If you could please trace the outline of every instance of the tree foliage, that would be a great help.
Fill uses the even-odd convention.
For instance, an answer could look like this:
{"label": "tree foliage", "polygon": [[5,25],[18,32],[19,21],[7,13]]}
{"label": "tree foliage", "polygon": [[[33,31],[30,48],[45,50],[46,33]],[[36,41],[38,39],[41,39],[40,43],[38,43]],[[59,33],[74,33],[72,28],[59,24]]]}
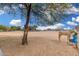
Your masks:
{"label": "tree foliage", "polygon": [[2,31],[6,31],[7,29],[7,27],[2,25],[0,25],[0,30]]}
{"label": "tree foliage", "polygon": [[9,26],[0,25],[0,31],[14,31],[21,30],[21,28],[19,27],[13,26],[7,27]]}
{"label": "tree foliage", "polygon": [[[35,3],[36,4],[33,3],[31,7],[31,16],[33,16],[37,18],[36,20],[39,20],[39,23],[42,24],[54,24],[55,22],[59,22],[60,20],[66,16],[68,15],[64,14],[65,9],[72,7],[71,6],[71,4],[65,3],[51,3],[45,4],[47,3],[40,3],[42,4],[38,3],[39,4]],[[1,3],[0,5],[0,9],[1,9],[10,14],[18,15],[18,14],[22,16],[20,17],[25,17],[26,19],[27,11],[29,3],[21,3],[23,4],[19,3],[7,3],[9,4],[5,3]],[[17,12],[20,11],[20,13]]]}

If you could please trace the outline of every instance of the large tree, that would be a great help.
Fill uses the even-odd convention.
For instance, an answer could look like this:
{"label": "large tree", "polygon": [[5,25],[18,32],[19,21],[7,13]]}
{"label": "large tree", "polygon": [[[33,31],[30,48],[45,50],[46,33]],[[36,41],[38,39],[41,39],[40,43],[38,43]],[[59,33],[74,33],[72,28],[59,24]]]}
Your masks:
{"label": "large tree", "polygon": [[25,3],[20,4],[22,3],[18,4],[0,4],[0,9],[1,9],[9,13],[9,14],[13,14],[16,15],[17,14],[17,10],[19,10],[21,15],[22,17],[22,15],[26,18],[26,22],[24,26],[24,28],[25,28],[23,37],[22,42],[23,46],[24,44],[28,44],[27,39],[28,32],[29,28],[29,25],[30,17],[33,16],[37,18],[37,21],[38,19],[40,23],[43,24],[53,24],[60,21],[62,18],[65,18],[63,17],[67,15],[63,12],[66,10],[66,9],[71,7],[73,5],[69,4],[55,3],[46,4],[42,3],[44,4],[39,4]]}

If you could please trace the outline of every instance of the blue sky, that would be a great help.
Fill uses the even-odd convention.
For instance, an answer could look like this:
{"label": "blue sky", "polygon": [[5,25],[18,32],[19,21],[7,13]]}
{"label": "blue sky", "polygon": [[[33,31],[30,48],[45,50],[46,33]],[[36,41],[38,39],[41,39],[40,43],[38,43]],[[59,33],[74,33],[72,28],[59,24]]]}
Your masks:
{"label": "blue sky", "polygon": [[13,20],[17,20],[20,19],[23,26],[24,24],[24,20],[26,19],[21,19],[20,15],[16,15],[16,16],[6,13],[2,14],[0,16],[0,24],[7,26],[13,26],[9,24],[11,23],[10,22]]}
{"label": "blue sky", "polygon": [[[67,24],[67,22],[69,23],[73,23],[79,25],[79,22],[72,21],[72,18],[75,18],[75,21],[79,15],[79,4],[78,3],[76,4],[77,3],[73,4],[73,8],[71,9],[69,9],[71,10],[67,12],[70,14],[71,14],[71,15],[65,18],[64,21],[63,21],[60,23],[65,25],[65,27],[69,27],[74,28],[75,25],[72,26],[72,25]],[[16,15],[16,17],[14,17],[14,16],[3,12],[2,14],[2,11],[0,11],[0,24],[8,26],[13,26],[9,23],[13,20],[21,20],[21,25],[22,27],[25,23],[25,19],[21,18],[23,19],[21,19],[20,15]],[[36,18],[32,17],[30,22],[33,24],[35,24],[35,19]],[[69,21],[70,22],[68,22],[68,21]]]}
{"label": "blue sky", "polygon": [[[13,20],[21,20],[21,26],[24,26],[26,18],[25,20],[24,16],[23,19],[20,14],[15,16],[11,14],[5,13],[4,14],[0,14],[0,25],[11,26],[13,26],[9,23]],[[35,24],[35,19],[32,15],[31,19],[30,24],[31,22],[30,26],[31,25]]]}

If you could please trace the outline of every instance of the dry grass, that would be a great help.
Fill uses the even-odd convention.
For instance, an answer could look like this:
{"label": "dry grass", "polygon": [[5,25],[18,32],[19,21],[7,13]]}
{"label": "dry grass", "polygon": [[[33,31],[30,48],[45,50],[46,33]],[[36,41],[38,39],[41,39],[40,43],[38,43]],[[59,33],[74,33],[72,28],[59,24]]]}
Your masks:
{"label": "dry grass", "polygon": [[61,39],[61,43],[58,39],[58,32],[56,31],[49,31],[35,32],[29,32],[28,39],[28,45],[23,46],[21,45],[21,41],[23,33],[24,32],[20,32],[19,31],[15,32],[0,32],[0,47],[5,55],[16,56],[68,56],[79,55],[78,52],[79,51],[75,49],[68,45],[67,46],[66,39],[67,39],[66,36],[62,36]]}

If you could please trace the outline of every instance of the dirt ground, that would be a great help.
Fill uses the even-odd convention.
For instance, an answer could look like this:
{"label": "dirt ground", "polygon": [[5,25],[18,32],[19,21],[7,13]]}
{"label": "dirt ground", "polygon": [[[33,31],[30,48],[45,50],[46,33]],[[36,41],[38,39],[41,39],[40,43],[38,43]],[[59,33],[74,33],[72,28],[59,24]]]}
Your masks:
{"label": "dirt ground", "polygon": [[21,45],[22,38],[23,36],[23,32],[19,31],[14,31],[16,32],[0,32],[0,48],[5,56],[74,56],[75,54],[75,56],[79,55],[78,51],[79,53],[79,51],[75,49],[71,46],[67,45],[67,38],[68,37],[64,36],[61,37],[61,41],[58,40],[58,32],[56,31],[48,31],[34,32],[29,32],[28,35],[28,45],[23,45],[25,46]]}

